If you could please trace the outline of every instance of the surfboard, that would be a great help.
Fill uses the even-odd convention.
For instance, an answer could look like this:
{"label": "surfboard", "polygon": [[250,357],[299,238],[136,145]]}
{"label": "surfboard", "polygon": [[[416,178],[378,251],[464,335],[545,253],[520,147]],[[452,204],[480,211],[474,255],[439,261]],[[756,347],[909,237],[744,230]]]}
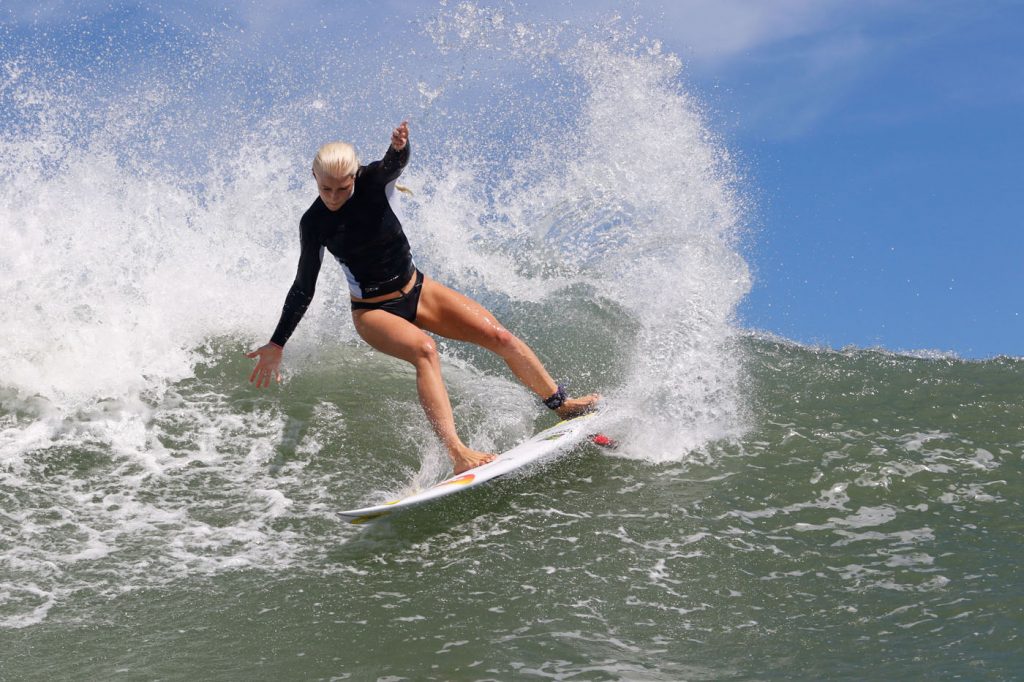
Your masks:
{"label": "surfboard", "polygon": [[587,438],[593,438],[594,442],[606,446],[611,444],[610,439],[594,432],[593,418],[604,410],[599,409],[581,416],[560,422],[498,455],[495,460],[444,480],[432,486],[399,499],[368,507],[338,512],[342,518],[353,524],[361,524],[470,489],[523,468],[532,463],[567,451]]}

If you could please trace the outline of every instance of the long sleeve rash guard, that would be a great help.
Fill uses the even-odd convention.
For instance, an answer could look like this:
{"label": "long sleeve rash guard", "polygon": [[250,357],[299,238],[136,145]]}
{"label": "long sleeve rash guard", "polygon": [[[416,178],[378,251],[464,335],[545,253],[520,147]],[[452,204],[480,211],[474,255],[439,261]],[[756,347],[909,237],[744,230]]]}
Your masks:
{"label": "long sleeve rash guard", "polygon": [[312,300],[325,249],[334,256],[344,271],[352,297],[369,298],[400,290],[415,271],[409,244],[393,205],[395,182],[408,162],[411,147],[407,143],[400,153],[390,147],[382,159],[359,168],[356,175],[354,193],[339,210],[331,212],[318,196],[300,220],[300,256],[296,277],[286,297],[280,320],[271,339],[273,343],[283,347],[295,329]]}

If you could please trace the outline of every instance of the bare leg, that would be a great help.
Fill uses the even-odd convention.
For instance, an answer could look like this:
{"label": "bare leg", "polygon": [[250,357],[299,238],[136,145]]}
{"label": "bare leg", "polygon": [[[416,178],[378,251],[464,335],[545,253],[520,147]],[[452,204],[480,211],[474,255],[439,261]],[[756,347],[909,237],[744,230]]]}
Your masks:
{"label": "bare leg", "polygon": [[433,340],[424,332],[408,321],[381,310],[359,310],[353,312],[355,327],[360,336],[375,349],[411,363],[416,369],[418,397],[433,429],[448,451],[453,463],[456,474],[493,460],[494,455],[473,450],[462,443],[457,433],[449,397],[443,381],[437,350]]}
{"label": "bare leg", "polygon": [[[502,357],[514,375],[527,387],[542,399],[552,396],[558,387],[534,352],[522,341],[503,327],[483,306],[469,298],[425,276],[416,321],[417,326],[447,338],[471,342],[490,350]],[[563,418],[579,415],[594,407],[600,398],[596,393],[579,398],[569,399],[556,412]]]}

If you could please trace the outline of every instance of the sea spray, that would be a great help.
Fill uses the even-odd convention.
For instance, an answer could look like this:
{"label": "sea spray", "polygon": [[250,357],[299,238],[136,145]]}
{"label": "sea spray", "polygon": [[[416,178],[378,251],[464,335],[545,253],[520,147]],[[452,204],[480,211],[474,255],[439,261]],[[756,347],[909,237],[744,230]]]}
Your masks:
{"label": "sea spray", "polygon": [[[625,361],[613,385],[583,387],[607,391],[624,412],[619,427],[628,431],[624,453],[654,460],[678,460],[706,442],[740,436],[749,425],[743,393],[744,367],[735,343],[734,309],[750,288],[750,275],[737,246],[745,231],[745,205],[734,166],[723,146],[710,131],[697,101],[681,88],[681,62],[654,41],[641,40],[620,22],[609,23],[600,39],[563,30],[537,43],[538,30],[493,11],[462,3],[433,25],[435,42],[469,60],[466,53],[501,54],[503,71],[518,58],[532,77],[515,96],[479,118],[488,129],[514,130],[513,144],[521,145],[523,128],[535,133],[517,155],[473,156],[461,166],[477,171],[438,171],[441,191],[427,196],[422,224],[448,256],[436,262],[452,280],[525,302],[562,295],[568,286],[584,284],[619,322],[609,329],[575,329],[577,345],[564,352],[586,354],[586,339],[617,332],[631,337]],[[473,150],[480,128],[464,125],[469,131],[456,149]],[[481,196],[485,173],[477,168],[490,162],[490,194]],[[475,223],[462,247],[455,233]]]}
{"label": "sea spray", "polygon": [[623,48],[616,52],[604,44],[581,44],[576,62],[592,88],[583,119],[588,141],[577,163],[569,165],[568,197],[584,197],[592,220],[574,218],[582,228],[570,232],[596,267],[598,292],[615,301],[638,320],[638,331],[626,378],[615,397],[631,405],[627,452],[654,459],[677,459],[704,443],[743,433],[742,362],[734,343],[733,310],[750,288],[746,265],[735,249],[743,224],[733,171],[690,96],[678,88],[680,63],[673,55],[663,54],[655,43],[642,50]]}
{"label": "sea spray", "polygon": [[[326,544],[307,535],[332,522],[331,510],[382,499],[441,477],[447,462],[419,409],[411,367],[368,349],[352,331],[343,279],[331,258],[323,264],[315,301],[287,348],[284,384],[260,393],[246,383],[252,365],[241,353],[267,340],[296,269],[299,217],[315,196],[308,164],[323,140],[350,138],[366,162],[383,154],[391,127],[408,114],[412,128],[413,159],[403,178],[402,210],[417,264],[429,275],[482,301],[529,343],[572,392],[602,391],[618,406],[614,427],[625,455],[648,461],[684,461],[716,439],[736,439],[745,429],[742,355],[733,346],[732,311],[749,282],[735,243],[743,222],[729,161],[680,83],[680,61],[611,21],[597,32],[500,19],[492,10],[474,15],[464,5],[441,9],[427,33],[375,63],[323,49],[323,68],[303,69],[310,57],[280,55],[263,64],[214,30],[199,38],[179,28],[154,52],[168,57],[135,65],[129,77],[119,71],[118,52],[53,68],[28,56],[7,60],[0,141],[2,344],[0,487],[13,521],[3,526],[7,575],[21,587],[2,617],[9,626],[29,625],[90,590],[109,598],[133,589],[257,566],[285,568],[323,560]],[[499,451],[552,419],[498,358],[466,344],[441,342],[444,369],[462,436],[475,447]],[[433,42],[448,16],[459,16],[463,27],[440,50]],[[252,78],[274,72],[296,77],[285,89],[277,77]]]}
{"label": "sea spray", "polygon": [[[379,69],[350,70],[343,86],[315,80],[292,99],[277,98],[264,122],[252,120],[252,110],[266,109],[262,96],[239,121],[248,127],[231,132],[227,121],[198,121],[193,115],[211,87],[255,98],[240,66],[222,56],[199,69],[194,55],[203,45],[164,45],[163,52],[179,53],[171,76],[144,74],[129,87],[131,101],[109,94],[94,102],[69,90],[75,73],[64,74],[59,96],[19,64],[8,64],[9,81],[28,126],[3,137],[10,250],[4,271],[17,298],[4,314],[14,332],[3,358],[19,391],[78,404],[97,396],[119,398],[157,389],[189,376],[207,339],[267,335],[294,266],[295,222],[313,192],[304,179],[311,137],[290,133],[286,120],[326,122],[332,115],[348,119],[354,100],[375,96],[385,72],[399,85],[398,107],[414,113],[414,161],[404,180],[413,191],[404,201],[417,260],[431,275],[490,304],[502,296],[506,307],[536,304],[574,284],[582,285],[614,315],[626,318],[614,331],[633,338],[614,385],[580,385],[580,389],[606,391],[628,407],[638,453],[657,442],[674,444],[653,457],[677,458],[706,441],[742,433],[741,365],[732,346],[732,313],[750,281],[735,245],[743,220],[729,163],[690,96],[680,87],[680,61],[613,19],[596,36],[557,24],[529,24],[504,11],[463,3],[437,12],[426,27],[432,45],[388,57]],[[327,273],[296,345],[352,339],[335,277]],[[435,76],[403,71],[428,49],[436,49]],[[176,151],[190,126],[206,157]],[[380,151],[363,141],[362,157],[369,161]],[[84,77],[102,80],[102,68],[90,65]],[[176,101],[170,94],[184,85],[189,95]],[[65,296],[48,296],[51,286],[63,287]],[[575,330],[577,337],[598,336],[593,330]],[[360,142],[374,137],[357,125]],[[294,75],[302,60],[283,70]],[[565,352],[585,353],[582,343]]]}

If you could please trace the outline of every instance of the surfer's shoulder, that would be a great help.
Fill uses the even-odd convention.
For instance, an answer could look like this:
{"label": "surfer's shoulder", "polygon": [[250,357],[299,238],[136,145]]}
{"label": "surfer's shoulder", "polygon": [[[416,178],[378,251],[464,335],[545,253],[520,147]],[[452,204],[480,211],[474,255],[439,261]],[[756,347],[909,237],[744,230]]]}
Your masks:
{"label": "surfer's shoulder", "polygon": [[330,215],[330,211],[319,196],[318,196],[306,210],[300,219],[300,224],[314,223],[322,221]]}
{"label": "surfer's shoulder", "polygon": [[300,234],[305,237],[316,233],[329,215],[329,211],[326,206],[319,197],[318,197],[302,215],[299,222]]}

